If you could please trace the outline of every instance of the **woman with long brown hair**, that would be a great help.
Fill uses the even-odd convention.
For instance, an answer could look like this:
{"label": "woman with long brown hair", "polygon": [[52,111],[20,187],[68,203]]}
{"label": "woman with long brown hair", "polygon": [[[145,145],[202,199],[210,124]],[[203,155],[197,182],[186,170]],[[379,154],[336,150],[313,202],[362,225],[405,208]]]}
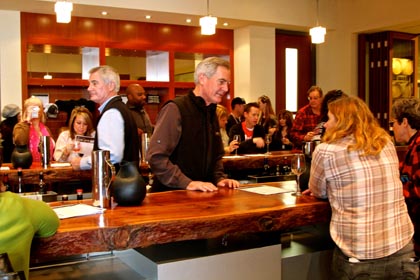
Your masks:
{"label": "woman with long brown hair", "polygon": [[265,131],[265,134],[268,134],[273,135],[276,130],[278,122],[272,106],[271,101],[269,97],[265,95],[263,95],[258,98],[258,103],[260,111],[260,114],[258,120],[258,124],[263,126]]}
{"label": "woman with long brown hair", "polygon": [[[66,162],[70,162],[72,158],[81,155],[90,155],[92,151],[93,147],[93,142],[91,143],[88,141],[83,142],[81,139],[89,140],[89,136],[92,141],[95,135],[92,118],[92,114],[87,108],[83,107],[75,107],[72,111],[69,121],[68,129],[61,132],[57,140],[56,147],[54,153],[54,159],[57,161]],[[81,138],[77,136],[88,136],[88,138]],[[79,144],[79,147],[74,148]]]}

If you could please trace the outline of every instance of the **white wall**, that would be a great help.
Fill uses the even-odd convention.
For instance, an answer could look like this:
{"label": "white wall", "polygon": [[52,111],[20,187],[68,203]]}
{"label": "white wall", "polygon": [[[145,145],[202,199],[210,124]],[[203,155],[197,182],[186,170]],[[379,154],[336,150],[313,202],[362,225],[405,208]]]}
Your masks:
{"label": "white wall", "polygon": [[3,108],[6,104],[13,103],[21,107],[22,103],[21,97],[22,93],[21,70],[21,56],[20,25],[20,16],[19,12],[9,11],[0,11],[0,93],[1,97],[0,102],[0,107]]}
{"label": "white wall", "polygon": [[246,102],[256,102],[258,97],[264,94],[270,97],[271,100],[275,101],[275,29],[271,27],[267,27],[249,26],[249,27],[238,29],[234,31],[234,63],[235,95],[245,98]]}

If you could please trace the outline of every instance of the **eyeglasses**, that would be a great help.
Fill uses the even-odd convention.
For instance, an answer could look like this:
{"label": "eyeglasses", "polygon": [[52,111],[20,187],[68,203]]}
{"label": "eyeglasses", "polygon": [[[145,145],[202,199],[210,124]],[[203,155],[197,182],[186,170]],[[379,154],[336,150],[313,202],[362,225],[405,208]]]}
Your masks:
{"label": "eyeglasses", "polygon": [[308,96],[308,100],[310,101],[313,100],[317,100],[321,98],[319,97],[312,97]]}

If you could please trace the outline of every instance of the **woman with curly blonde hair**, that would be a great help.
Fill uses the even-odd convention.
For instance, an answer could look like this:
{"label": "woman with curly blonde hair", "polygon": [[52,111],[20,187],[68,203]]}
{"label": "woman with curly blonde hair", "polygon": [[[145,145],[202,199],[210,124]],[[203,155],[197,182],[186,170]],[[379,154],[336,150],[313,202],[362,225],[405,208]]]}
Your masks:
{"label": "woman with curly blonde hair", "polygon": [[399,164],[396,150],[391,138],[385,130],[381,128],[366,104],[360,99],[356,97],[343,97],[329,103],[328,120],[324,125],[326,132],[322,139],[322,143],[317,146],[313,154],[310,173],[309,190],[314,196],[322,198],[328,198],[332,209],[332,215],[330,225],[330,234],[336,245],[333,255],[332,264],[332,279],[355,279],[361,276],[371,279],[418,279],[418,263],[414,261],[414,255],[412,238],[414,230],[408,214],[403,195],[399,172]]}

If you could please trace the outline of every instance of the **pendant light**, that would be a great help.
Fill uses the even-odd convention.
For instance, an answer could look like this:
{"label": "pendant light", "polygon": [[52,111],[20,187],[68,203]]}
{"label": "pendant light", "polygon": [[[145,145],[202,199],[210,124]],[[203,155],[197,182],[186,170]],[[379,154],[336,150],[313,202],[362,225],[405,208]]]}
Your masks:
{"label": "pendant light", "polygon": [[69,1],[65,0],[57,0],[54,7],[55,7],[56,19],[57,23],[69,23],[71,20],[71,13],[73,9],[73,3]]}
{"label": "pendant light", "polygon": [[318,21],[319,13],[319,0],[316,0],[317,4],[316,19],[317,17],[316,25],[317,26],[310,29],[311,42],[314,44],[320,44],[325,42],[326,28],[319,25]]}
{"label": "pendant light", "polygon": [[207,0],[207,16],[202,17],[200,18],[201,34],[204,35],[214,35],[216,31],[217,17],[212,17],[209,13],[209,0]]}

